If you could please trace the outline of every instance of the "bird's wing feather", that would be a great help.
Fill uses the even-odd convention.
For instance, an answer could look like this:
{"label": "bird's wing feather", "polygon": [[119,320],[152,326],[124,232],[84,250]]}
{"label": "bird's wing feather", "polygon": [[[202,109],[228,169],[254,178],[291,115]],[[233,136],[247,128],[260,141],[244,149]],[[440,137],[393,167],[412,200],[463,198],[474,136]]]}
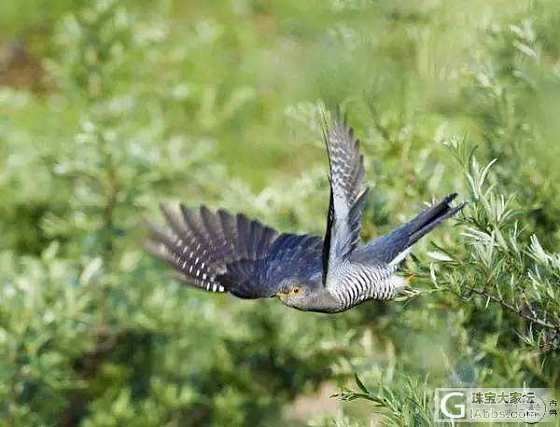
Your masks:
{"label": "bird's wing feather", "polygon": [[334,116],[330,126],[324,125],[323,132],[328,152],[330,171],[330,186],[331,190],[327,225],[323,250],[323,282],[327,284],[329,270],[348,258],[359,242],[363,206],[367,195],[368,190],[363,181],[364,173],[363,157],[359,150],[359,140],[354,137],[353,131],[340,116],[337,111]]}
{"label": "bird's wing feather", "polygon": [[248,219],[243,215],[232,215],[223,210],[214,213],[205,207],[198,209],[189,209],[181,204],[179,212],[166,206],[160,207],[167,222],[167,230],[155,225],[150,225],[151,233],[146,245],[152,254],[165,261],[175,268],[177,278],[181,281],[201,289],[214,292],[229,292],[241,298],[257,298],[273,296],[277,293],[282,281],[288,278],[299,279],[308,274],[311,267],[320,272],[320,258],[323,240],[315,236],[288,234],[281,234],[257,221]]}
{"label": "bird's wing feather", "polygon": [[290,234],[280,234],[270,247],[265,257],[254,262],[241,261],[229,263],[227,267],[227,272],[218,278],[230,292],[239,297],[246,298],[255,298],[270,297],[277,294],[285,281],[290,280],[297,282],[305,281],[316,273],[320,272],[320,259],[322,248],[322,239],[317,236]]}

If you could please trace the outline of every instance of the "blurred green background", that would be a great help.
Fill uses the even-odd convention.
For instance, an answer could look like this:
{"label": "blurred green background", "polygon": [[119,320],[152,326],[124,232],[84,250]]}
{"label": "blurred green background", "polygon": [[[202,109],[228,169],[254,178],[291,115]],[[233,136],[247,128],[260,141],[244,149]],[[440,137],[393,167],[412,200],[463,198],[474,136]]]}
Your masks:
{"label": "blurred green background", "polygon": [[[560,293],[560,167],[560,4],[556,1],[419,1],[349,0],[293,1],[236,0],[226,1],[6,0],[0,3],[0,423],[7,426],[72,425],[94,426],[381,425],[431,424],[433,388],[455,386],[560,387]],[[370,191],[363,227],[364,239],[386,232],[416,213],[425,203],[455,190],[470,203],[459,220],[450,222],[419,244],[406,270],[417,275],[418,297],[388,304],[368,303],[346,313],[330,316],[289,310],[275,301],[240,301],[225,295],[207,295],[173,282],[165,267],[142,251],[145,219],[159,219],[159,202],[202,204],[243,212],[283,231],[323,232],[328,198],[327,161],[320,135],[319,108],[341,105],[362,142]],[[344,401],[330,396],[353,385],[356,374],[380,401]],[[497,158],[487,175],[483,167]]]}

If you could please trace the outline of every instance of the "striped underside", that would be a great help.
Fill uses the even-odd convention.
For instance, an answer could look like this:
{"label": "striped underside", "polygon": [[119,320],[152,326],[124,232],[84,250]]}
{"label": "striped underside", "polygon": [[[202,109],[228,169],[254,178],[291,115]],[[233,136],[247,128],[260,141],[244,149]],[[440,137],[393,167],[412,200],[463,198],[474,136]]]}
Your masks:
{"label": "striped underside", "polygon": [[335,276],[340,277],[339,283],[329,289],[330,293],[339,301],[342,310],[346,309],[369,299],[386,300],[393,298],[400,290],[405,282],[404,279],[394,275],[397,269],[397,265],[374,266],[370,266],[345,262],[338,266],[335,272],[333,272]]}

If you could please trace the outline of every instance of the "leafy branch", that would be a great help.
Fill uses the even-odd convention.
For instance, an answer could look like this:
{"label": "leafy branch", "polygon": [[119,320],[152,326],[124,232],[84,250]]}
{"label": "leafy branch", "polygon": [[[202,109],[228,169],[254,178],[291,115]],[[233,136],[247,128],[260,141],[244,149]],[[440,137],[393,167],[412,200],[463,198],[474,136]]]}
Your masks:
{"label": "leafy branch", "polygon": [[515,204],[515,196],[500,194],[495,183],[489,183],[494,160],[483,166],[477,161],[473,150],[469,150],[464,142],[454,139],[447,145],[464,170],[470,193],[470,202],[460,220],[463,226],[463,242],[466,249],[463,253],[444,249],[438,246],[431,254],[435,261],[427,272],[435,289],[446,289],[466,300],[470,300],[473,294],[483,297],[486,301],[485,305],[492,303],[500,306],[528,323],[528,331],[537,333],[541,349],[557,349],[557,337],[560,331],[560,254],[546,251],[535,234],[529,235],[521,228],[523,209]]}
{"label": "leafy branch", "polygon": [[433,425],[433,420],[431,391],[427,388],[426,383],[421,383],[408,378],[396,392],[381,383],[375,391],[370,390],[362,381],[356,373],[354,379],[357,386],[358,390],[346,388],[332,396],[337,398],[342,401],[366,400],[372,403],[384,419],[386,425],[392,426],[413,425]]}

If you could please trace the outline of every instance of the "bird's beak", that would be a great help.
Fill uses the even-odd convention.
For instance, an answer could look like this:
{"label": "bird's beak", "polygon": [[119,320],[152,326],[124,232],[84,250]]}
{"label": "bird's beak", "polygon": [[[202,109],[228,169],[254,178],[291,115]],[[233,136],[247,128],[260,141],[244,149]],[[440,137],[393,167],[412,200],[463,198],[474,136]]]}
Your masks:
{"label": "bird's beak", "polygon": [[275,295],[283,302],[285,301],[288,295],[287,293],[283,292],[279,292]]}

